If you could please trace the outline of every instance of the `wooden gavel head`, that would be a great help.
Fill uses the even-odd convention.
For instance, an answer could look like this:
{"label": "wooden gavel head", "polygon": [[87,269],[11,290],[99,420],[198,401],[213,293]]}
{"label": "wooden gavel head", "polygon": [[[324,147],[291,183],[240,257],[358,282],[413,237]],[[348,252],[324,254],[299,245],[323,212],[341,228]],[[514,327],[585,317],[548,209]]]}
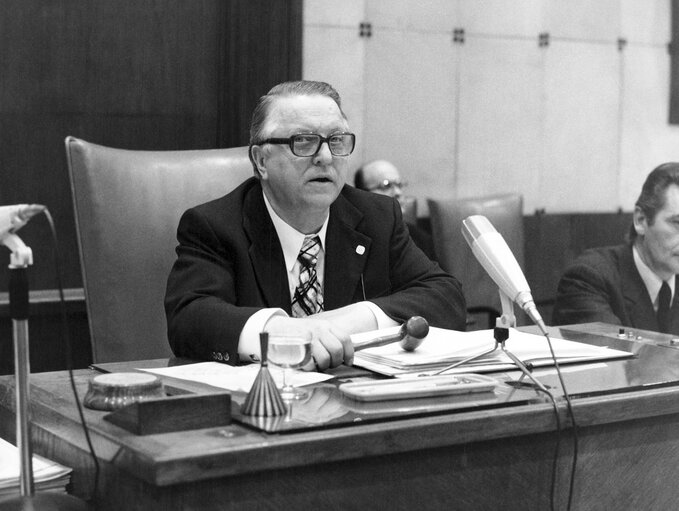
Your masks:
{"label": "wooden gavel head", "polygon": [[407,351],[413,351],[420,345],[429,332],[429,326],[427,322],[423,317],[417,316],[413,316],[401,325],[400,329],[396,332],[385,336],[375,338],[359,343],[354,344],[354,350],[357,351],[364,349],[377,347],[398,342],[401,348]]}
{"label": "wooden gavel head", "polygon": [[413,316],[406,321],[401,327],[400,332],[401,339],[399,343],[402,349],[406,351],[414,351],[422,342],[429,332],[429,326],[427,320],[420,316]]}

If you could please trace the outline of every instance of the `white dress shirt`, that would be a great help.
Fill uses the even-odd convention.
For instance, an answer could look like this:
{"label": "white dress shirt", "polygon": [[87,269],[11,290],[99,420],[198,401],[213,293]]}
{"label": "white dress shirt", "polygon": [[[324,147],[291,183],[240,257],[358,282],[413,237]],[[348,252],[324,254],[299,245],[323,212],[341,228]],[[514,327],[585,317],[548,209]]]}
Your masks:
{"label": "white dress shirt", "polygon": [[[281,244],[288,276],[289,290],[291,300],[298,283],[301,265],[297,258],[300,251],[306,235],[296,230],[279,217],[273,209],[265,194],[263,193],[264,201]],[[282,308],[265,308],[252,315],[245,324],[239,337],[238,351],[240,360],[258,362],[260,356],[259,333],[263,331],[266,323],[272,317],[277,315],[288,316]],[[321,249],[317,258],[316,271],[319,282],[323,287],[324,277],[325,241],[329,216],[327,216],[320,230],[316,233],[320,239]],[[395,321],[387,316],[378,306],[370,301],[358,302],[369,307],[375,317],[379,329],[397,325]]]}
{"label": "white dress shirt", "polygon": [[[649,268],[640,257],[636,246],[633,246],[633,256],[636,267],[645,285],[651,299],[655,311],[657,312],[659,304],[659,293],[663,280]],[[675,276],[667,281],[671,292],[670,304],[671,304],[674,296],[675,286]]]}

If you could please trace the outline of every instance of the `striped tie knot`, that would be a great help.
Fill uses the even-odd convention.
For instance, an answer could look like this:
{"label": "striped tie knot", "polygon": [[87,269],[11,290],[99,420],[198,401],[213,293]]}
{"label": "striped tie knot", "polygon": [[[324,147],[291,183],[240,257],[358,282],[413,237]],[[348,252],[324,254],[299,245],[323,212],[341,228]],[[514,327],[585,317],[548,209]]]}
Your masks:
{"label": "striped tie knot", "polygon": [[299,254],[298,255],[298,259],[304,268],[315,268],[320,248],[320,240],[318,236],[311,237],[306,237]]}

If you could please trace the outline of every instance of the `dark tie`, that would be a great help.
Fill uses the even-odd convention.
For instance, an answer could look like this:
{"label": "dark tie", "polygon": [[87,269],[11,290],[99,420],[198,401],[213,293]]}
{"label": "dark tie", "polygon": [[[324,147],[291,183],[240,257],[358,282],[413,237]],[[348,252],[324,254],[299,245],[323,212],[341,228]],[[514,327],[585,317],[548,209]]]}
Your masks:
{"label": "dark tie", "polygon": [[319,312],[323,310],[323,301],[322,290],[318,278],[316,270],[317,259],[320,249],[320,240],[318,236],[306,237],[298,256],[300,267],[299,283],[295,290],[292,302],[292,313],[294,317],[304,317]]}
{"label": "dark tie", "polygon": [[663,281],[658,297],[658,307],[657,316],[659,328],[659,331],[665,333],[669,333],[670,327],[670,311],[671,291],[667,282]]}

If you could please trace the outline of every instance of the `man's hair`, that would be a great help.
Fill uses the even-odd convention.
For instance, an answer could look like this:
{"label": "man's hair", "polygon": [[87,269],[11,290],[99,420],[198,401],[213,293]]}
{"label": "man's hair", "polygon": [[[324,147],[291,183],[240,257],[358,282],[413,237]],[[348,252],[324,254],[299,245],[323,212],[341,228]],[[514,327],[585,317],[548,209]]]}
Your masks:
{"label": "man's hair", "polygon": [[[664,207],[666,198],[665,192],[669,186],[673,184],[679,186],[679,163],[675,162],[668,162],[660,165],[653,170],[647,177],[643,185],[640,195],[635,204],[644,214],[650,226],[655,220],[657,212]],[[629,238],[632,242],[637,238],[637,234],[633,224],[629,234]]]}
{"label": "man's hair", "polygon": [[363,165],[356,170],[354,177],[354,184],[357,189],[366,190],[366,188],[364,172]]}
{"label": "man's hair", "polygon": [[343,111],[341,105],[341,99],[338,92],[330,85],[324,82],[303,80],[297,81],[283,82],[271,88],[267,94],[259,98],[253,112],[250,127],[250,143],[249,155],[256,175],[259,176],[257,168],[251,153],[252,146],[262,142],[265,138],[263,132],[272,104],[277,97],[293,96],[316,95],[326,96],[333,100],[337,105],[343,118],[346,120],[346,116]]}

